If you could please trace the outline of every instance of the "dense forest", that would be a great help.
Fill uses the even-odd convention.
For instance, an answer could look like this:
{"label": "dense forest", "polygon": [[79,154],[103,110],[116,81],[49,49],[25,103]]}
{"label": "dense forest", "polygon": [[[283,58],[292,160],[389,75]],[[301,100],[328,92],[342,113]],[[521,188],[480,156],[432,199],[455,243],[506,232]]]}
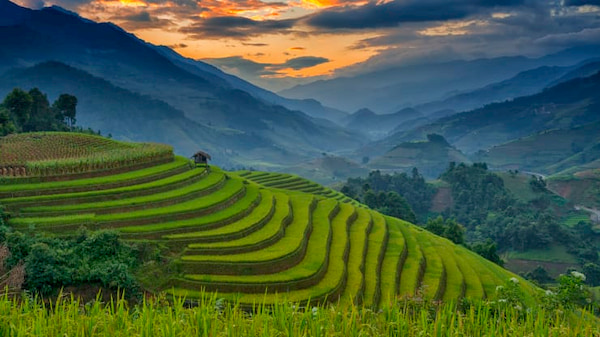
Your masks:
{"label": "dense forest", "polygon": [[[490,171],[485,163],[476,163],[472,165],[451,163],[447,169],[434,184],[426,182],[415,168],[410,176],[406,173],[384,174],[378,171],[371,172],[367,178],[352,178],[340,189],[343,193],[372,207],[373,203],[373,195],[377,196],[376,209],[386,214],[397,216],[409,221],[416,219],[419,224],[436,234],[446,237],[455,242],[466,246],[498,264],[502,263],[497,253],[511,250],[520,251],[539,248],[546,248],[554,244],[559,244],[567,247],[568,252],[576,256],[583,271],[588,276],[588,284],[600,285],[600,266],[596,243],[600,235],[591,230],[589,224],[582,222],[570,228],[562,225],[556,209],[560,202],[546,187],[545,181],[538,177],[531,177],[527,188],[535,197],[528,201],[519,200],[507,188],[499,175]],[[444,210],[437,213],[431,210],[433,200],[436,194],[436,184],[450,188],[452,204]],[[531,276],[541,281],[548,276],[539,270]],[[389,203],[395,207],[386,207]]]}

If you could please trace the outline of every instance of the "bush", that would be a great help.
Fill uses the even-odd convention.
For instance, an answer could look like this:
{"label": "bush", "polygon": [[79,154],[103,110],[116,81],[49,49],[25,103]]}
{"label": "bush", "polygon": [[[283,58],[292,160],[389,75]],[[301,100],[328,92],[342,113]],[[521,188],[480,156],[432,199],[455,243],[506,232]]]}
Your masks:
{"label": "bush", "polygon": [[584,307],[591,303],[591,294],[588,288],[584,284],[586,280],[586,276],[579,272],[574,271],[569,274],[564,275],[560,275],[558,279],[559,285],[557,292],[558,299],[565,308]]}
{"label": "bush", "polygon": [[118,233],[111,231],[104,231],[90,232],[83,230],[73,237],[63,238],[39,236],[29,236],[12,230],[3,225],[0,229],[0,241],[11,251],[11,256],[6,259],[7,268],[11,268],[24,261],[25,277],[24,289],[44,295],[50,295],[55,293],[62,287],[94,283],[110,289],[120,289],[133,296],[139,292],[139,287],[133,276],[133,270],[141,261],[137,258],[141,253],[133,246],[121,240]]}

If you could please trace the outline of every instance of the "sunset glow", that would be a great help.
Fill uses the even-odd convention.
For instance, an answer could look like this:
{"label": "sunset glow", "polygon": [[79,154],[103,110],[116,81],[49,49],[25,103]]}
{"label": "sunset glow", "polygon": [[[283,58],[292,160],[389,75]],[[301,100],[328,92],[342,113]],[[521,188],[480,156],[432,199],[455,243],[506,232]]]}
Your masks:
{"label": "sunset glow", "polygon": [[[319,78],[343,75],[348,69],[355,71],[363,67],[382,67],[388,63],[413,62],[422,55],[439,55],[441,59],[461,54],[470,55],[493,56],[489,51],[501,54],[524,53],[536,56],[543,49],[553,48],[557,50],[560,46],[545,45],[535,41],[558,41],[563,34],[572,34],[593,39],[594,28],[600,20],[600,8],[587,1],[578,1],[585,5],[569,6],[568,2],[531,6],[518,2],[513,5],[502,2],[473,2],[466,0],[445,3],[436,1],[396,0],[200,0],[78,0],[50,0],[42,4],[62,6],[92,20],[104,22],[110,21],[143,39],[155,44],[168,46],[187,57],[206,61],[274,91],[285,85],[276,79],[287,78],[286,86],[293,85],[294,79]],[[38,0],[19,0],[22,5],[39,4]],[[492,44],[483,49],[478,41],[485,41]],[[526,24],[532,20],[539,20],[537,25]]]}

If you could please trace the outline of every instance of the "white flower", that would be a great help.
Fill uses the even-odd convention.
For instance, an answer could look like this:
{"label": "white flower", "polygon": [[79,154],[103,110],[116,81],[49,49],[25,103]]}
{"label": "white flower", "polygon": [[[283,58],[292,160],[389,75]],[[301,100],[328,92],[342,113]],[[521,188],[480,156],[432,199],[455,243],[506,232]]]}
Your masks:
{"label": "white flower", "polygon": [[518,284],[519,282],[519,280],[515,277],[513,277],[508,280],[514,284]]}
{"label": "white flower", "polygon": [[571,274],[572,276],[581,280],[584,281],[586,280],[586,276],[582,273],[576,271],[572,271]]}
{"label": "white flower", "polygon": [[553,296],[554,294],[555,293],[550,290],[546,290],[545,294],[548,296]]}
{"label": "white flower", "polygon": [[518,311],[522,310],[522,307],[519,305],[515,305],[514,309],[518,310]]}
{"label": "white flower", "polygon": [[497,292],[501,291],[504,287],[500,285],[496,287],[496,292]]}
{"label": "white flower", "polygon": [[499,299],[498,302],[501,303],[505,303],[508,301],[505,299]]}

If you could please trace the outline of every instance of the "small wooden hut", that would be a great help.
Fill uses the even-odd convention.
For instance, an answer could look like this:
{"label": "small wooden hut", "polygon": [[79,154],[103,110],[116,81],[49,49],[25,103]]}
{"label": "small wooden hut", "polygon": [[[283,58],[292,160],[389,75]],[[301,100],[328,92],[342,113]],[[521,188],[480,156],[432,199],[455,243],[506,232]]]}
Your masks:
{"label": "small wooden hut", "polygon": [[207,153],[203,151],[197,151],[192,157],[197,165],[199,164],[203,165],[207,165],[208,164],[208,160],[212,160],[211,156]]}

